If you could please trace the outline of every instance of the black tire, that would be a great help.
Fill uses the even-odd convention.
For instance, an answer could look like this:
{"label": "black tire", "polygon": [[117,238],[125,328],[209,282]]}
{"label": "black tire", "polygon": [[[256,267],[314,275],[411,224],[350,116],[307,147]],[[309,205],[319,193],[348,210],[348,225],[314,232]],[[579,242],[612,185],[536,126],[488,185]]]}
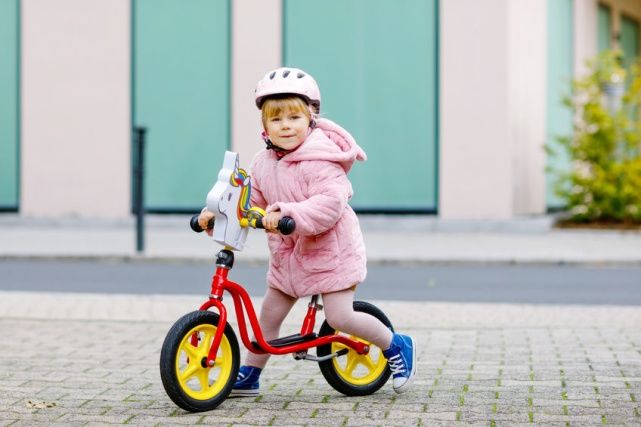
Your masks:
{"label": "black tire", "polygon": [[[381,388],[389,379],[391,372],[386,360],[378,347],[370,343],[370,352],[366,355],[375,366],[372,370],[360,362],[356,365],[362,365],[363,376],[352,375],[346,371],[348,361],[358,361],[359,355],[352,349],[345,355],[341,356],[319,363],[320,370],[327,382],[337,391],[348,396],[362,396],[372,394]],[[393,331],[392,324],[384,313],[374,305],[361,301],[355,301],[353,305],[354,311],[366,313],[376,318]],[[333,343],[317,347],[317,356],[325,356],[331,354],[333,345],[335,351],[341,348],[349,348],[341,344]],[[333,335],[339,333],[324,320],[319,332],[319,336]]]}
{"label": "black tire", "polygon": [[[162,382],[166,392],[173,402],[181,408],[191,412],[197,412],[213,410],[225,400],[231,391],[236,379],[239,367],[239,348],[236,336],[230,325],[226,325],[214,368],[203,367],[203,359],[207,354],[219,321],[219,314],[207,311],[195,311],[182,316],[170,329],[163,343],[160,358],[160,371]],[[194,346],[190,341],[195,339],[198,345]],[[187,376],[188,370],[193,371]],[[192,354],[191,361],[188,353]],[[207,384],[202,384],[205,379]]]}

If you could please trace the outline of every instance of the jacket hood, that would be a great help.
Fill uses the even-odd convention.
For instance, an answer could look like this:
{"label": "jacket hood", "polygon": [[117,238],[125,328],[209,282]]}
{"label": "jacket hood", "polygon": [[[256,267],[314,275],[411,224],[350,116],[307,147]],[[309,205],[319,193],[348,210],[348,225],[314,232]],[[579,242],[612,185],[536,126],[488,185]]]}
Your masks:
{"label": "jacket hood", "polygon": [[350,133],[337,124],[327,119],[318,119],[316,126],[301,146],[294,151],[283,157],[280,161],[294,162],[306,160],[325,160],[339,163],[347,173],[351,168],[355,161],[365,161],[367,157],[364,151],[356,142]]}

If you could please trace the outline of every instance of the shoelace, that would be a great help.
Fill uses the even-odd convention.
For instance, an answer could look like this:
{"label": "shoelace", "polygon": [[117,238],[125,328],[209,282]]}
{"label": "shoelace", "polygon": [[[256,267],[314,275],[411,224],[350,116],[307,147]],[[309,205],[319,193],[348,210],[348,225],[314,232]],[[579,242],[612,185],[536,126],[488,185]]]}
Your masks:
{"label": "shoelace", "polygon": [[392,374],[404,374],[406,370],[405,364],[403,360],[400,355],[395,355],[388,359],[389,364]]}

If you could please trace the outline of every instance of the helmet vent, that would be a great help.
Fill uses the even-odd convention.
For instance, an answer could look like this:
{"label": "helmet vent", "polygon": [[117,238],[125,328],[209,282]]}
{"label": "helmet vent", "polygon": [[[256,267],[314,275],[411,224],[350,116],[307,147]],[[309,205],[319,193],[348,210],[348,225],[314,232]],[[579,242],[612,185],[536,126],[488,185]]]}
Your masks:
{"label": "helmet vent", "polygon": [[290,75],[290,70],[285,70],[282,75],[284,78],[288,77],[289,73]]}
{"label": "helmet vent", "polygon": [[276,72],[275,71],[271,73],[269,77],[271,81],[272,79],[273,81],[273,79],[275,76]]}
{"label": "helmet vent", "polygon": [[304,77],[305,75],[304,73],[300,72],[297,74],[297,78],[299,78],[299,79]]}

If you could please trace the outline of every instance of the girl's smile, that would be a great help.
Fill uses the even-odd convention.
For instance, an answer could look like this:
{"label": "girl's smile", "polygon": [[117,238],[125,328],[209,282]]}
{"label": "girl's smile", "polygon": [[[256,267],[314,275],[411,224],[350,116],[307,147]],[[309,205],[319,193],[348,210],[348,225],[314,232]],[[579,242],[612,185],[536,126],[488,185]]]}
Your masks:
{"label": "girl's smile", "polygon": [[310,122],[306,115],[301,112],[283,111],[278,114],[269,118],[266,123],[266,132],[273,144],[285,150],[293,150],[303,143],[306,138]]}

